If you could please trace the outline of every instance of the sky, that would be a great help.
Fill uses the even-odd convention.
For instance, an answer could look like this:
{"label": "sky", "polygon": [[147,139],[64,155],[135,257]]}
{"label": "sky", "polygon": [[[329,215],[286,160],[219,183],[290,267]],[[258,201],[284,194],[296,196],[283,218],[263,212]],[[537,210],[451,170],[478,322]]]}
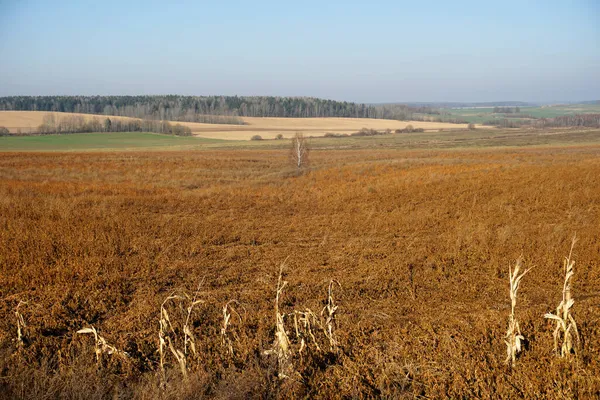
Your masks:
{"label": "sky", "polygon": [[174,1],[0,0],[0,96],[19,95],[127,95],[148,94],[308,96],[357,102],[528,101],[540,102],[593,100],[600,99],[600,4],[599,0],[545,1],[463,1],[339,0],[269,1]]}

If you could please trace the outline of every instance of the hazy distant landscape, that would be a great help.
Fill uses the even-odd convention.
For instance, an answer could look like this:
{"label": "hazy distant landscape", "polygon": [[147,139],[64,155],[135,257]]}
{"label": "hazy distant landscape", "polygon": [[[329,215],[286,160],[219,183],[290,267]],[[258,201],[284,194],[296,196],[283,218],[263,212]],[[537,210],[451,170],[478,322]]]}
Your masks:
{"label": "hazy distant landscape", "polygon": [[600,7],[593,2],[426,2],[273,2],[101,2],[29,0],[25,2],[0,2],[0,314],[0,399],[39,400],[334,399],[600,399],[600,155]]}

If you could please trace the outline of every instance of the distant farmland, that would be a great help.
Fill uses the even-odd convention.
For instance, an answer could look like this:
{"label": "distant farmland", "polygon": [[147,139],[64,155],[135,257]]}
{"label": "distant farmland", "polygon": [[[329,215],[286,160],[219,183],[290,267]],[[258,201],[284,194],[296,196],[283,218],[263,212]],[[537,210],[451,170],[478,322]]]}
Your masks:
{"label": "distant farmland", "polygon": [[[255,135],[259,135],[265,139],[271,139],[280,134],[286,137],[291,137],[297,132],[301,132],[308,136],[323,136],[327,133],[350,134],[358,131],[363,128],[372,129],[383,131],[389,129],[393,131],[397,129],[404,129],[408,124],[416,128],[435,131],[442,129],[447,130],[467,129],[467,125],[435,122],[388,120],[384,119],[354,118],[278,118],[256,117],[243,117],[244,125],[214,124],[172,121],[173,125],[177,123],[190,127],[194,135],[205,138],[231,140],[248,140]],[[19,130],[24,133],[34,132],[48,112],[36,111],[0,111],[0,126],[5,126],[13,133]],[[103,120],[107,118],[114,119],[131,119],[127,117],[121,117],[85,114],[65,113],[53,113],[59,116],[82,116],[87,120],[95,118]]]}
{"label": "distant farmland", "polygon": [[[600,113],[600,104],[573,104],[571,105],[555,105],[536,107],[529,107],[523,106],[519,107],[519,115],[534,118],[552,118],[563,115],[592,114]],[[472,108],[460,108],[444,109],[444,111],[449,113],[455,117],[460,118],[472,123],[481,124],[487,121],[492,121],[496,119],[509,118],[520,118],[516,116],[506,115],[502,113],[494,113],[494,107],[474,107]]]}

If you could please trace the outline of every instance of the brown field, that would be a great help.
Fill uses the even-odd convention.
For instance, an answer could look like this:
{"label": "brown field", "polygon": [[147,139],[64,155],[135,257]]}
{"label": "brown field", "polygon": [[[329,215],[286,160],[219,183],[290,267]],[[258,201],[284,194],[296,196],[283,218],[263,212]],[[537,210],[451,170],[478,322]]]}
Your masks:
{"label": "brown field", "polygon": [[[505,398],[597,398],[600,394],[600,145],[543,148],[468,150],[314,150],[309,170],[300,175],[290,168],[286,150],[207,150],[199,152],[0,153],[0,397],[29,399],[180,398]],[[279,267],[287,258],[284,279],[289,282],[281,294],[280,311],[286,314],[311,308],[320,319],[330,280],[335,278],[334,297],[338,307],[333,331],[339,348],[333,349],[315,324],[314,341],[301,326],[297,337],[291,315],[283,319],[291,342],[287,379],[278,379],[278,356],[265,354],[273,345],[276,328],[275,295]],[[188,349],[185,379],[173,354],[167,348],[165,376],[160,373],[159,324],[161,303],[175,289],[193,294],[201,281],[188,326],[195,338],[196,356]],[[542,316],[555,310],[562,297],[563,263],[574,234],[579,238],[574,250],[573,312],[581,338],[574,355],[565,360],[553,354],[553,324]],[[505,365],[505,337],[510,309],[508,270],[522,254],[529,272],[522,280],[516,311],[527,344],[514,369]],[[75,331],[93,325],[117,353],[95,356],[93,336]],[[225,339],[221,335],[224,303],[235,307]],[[181,309],[169,308],[172,324],[186,319],[186,305]],[[180,326],[170,338],[182,350],[183,331]],[[299,354],[302,338],[307,348]]]}
{"label": "brown field", "polygon": [[[416,128],[422,128],[426,130],[437,130],[441,129],[450,130],[465,129],[468,125],[431,122],[385,120],[377,119],[347,118],[263,118],[243,117],[245,125],[212,124],[170,121],[174,124],[178,123],[190,127],[195,136],[214,139],[235,140],[248,140],[255,135],[259,135],[264,139],[274,139],[279,133],[286,137],[291,137],[297,132],[301,132],[308,136],[323,136],[326,132],[351,134],[365,128],[383,131],[387,129],[395,130],[404,128],[409,124]],[[8,128],[12,133],[20,129],[25,133],[34,131],[42,122],[44,116],[48,112],[20,111],[0,111],[0,125]],[[59,116],[66,116],[81,115],[88,119],[93,118],[105,118],[105,116],[67,113],[53,113]],[[111,117],[116,118],[127,119],[127,117]]]}

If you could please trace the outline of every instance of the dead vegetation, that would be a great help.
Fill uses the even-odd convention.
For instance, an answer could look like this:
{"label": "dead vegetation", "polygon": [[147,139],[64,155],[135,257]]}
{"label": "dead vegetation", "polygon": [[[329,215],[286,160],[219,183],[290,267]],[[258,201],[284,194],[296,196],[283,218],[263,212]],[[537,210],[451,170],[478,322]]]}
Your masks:
{"label": "dead vegetation", "polygon": [[96,329],[92,326],[81,329],[76,332],[78,334],[92,334],[94,338],[96,361],[99,365],[102,360],[102,355],[104,354],[121,356],[122,357],[128,357],[127,353],[119,350],[115,347],[107,343],[106,339],[99,335]]}
{"label": "dead vegetation", "polygon": [[[554,342],[554,351],[558,353],[561,357],[565,357],[569,356],[575,352],[574,340],[580,341],[577,325],[573,316],[571,310],[575,302],[571,295],[571,280],[574,274],[574,268],[575,262],[572,258],[573,248],[576,242],[575,236],[572,241],[571,248],[568,257],[565,258],[564,265],[565,276],[562,293],[562,300],[556,310],[556,314],[546,313],[545,318],[555,321],[556,327],[553,334]],[[558,350],[560,346],[560,353]]]}
{"label": "dead vegetation", "polygon": [[[261,398],[595,398],[600,392],[600,339],[598,301],[600,239],[595,222],[600,220],[600,159],[598,146],[517,150],[446,151],[312,151],[310,173],[291,176],[280,173],[290,163],[287,151],[250,151],[0,155],[0,313],[0,397],[7,398]],[[565,273],[558,273],[574,231],[580,240],[565,261]],[[523,264],[507,272],[506,262],[524,256]],[[563,298],[554,318],[542,317],[560,301],[560,286]],[[556,337],[556,353],[577,357],[558,359],[552,350]],[[511,302],[507,302],[506,283],[510,283]],[[525,352],[519,335],[530,343]],[[536,266],[523,277],[524,267]]]}
{"label": "dead vegetation", "polygon": [[[204,303],[204,301],[197,298],[203,282],[201,281],[192,297],[186,291],[175,291],[165,298],[160,307],[159,331],[158,335],[159,341],[160,369],[164,380],[165,378],[165,366],[169,351],[177,362],[183,378],[188,378],[188,356],[198,357],[196,346],[196,339],[191,327],[192,319],[192,314],[197,305]],[[172,312],[171,317],[169,314],[169,308]]]}
{"label": "dead vegetation", "polygon": [[523,273],[519,274],[522,262],[522,258],[519,258],[516,263],[514,270],[509,269],[510,287],[511,311],[509,318],[509,326],[506,334],[507,356],[506,363],[514,367],[516,360],[516,356],[522,351],[522,344],[525,339],[521,332],[518,322],[515,315],[515,310],[520,282],[523,277],[529,270],[524,271]]}

